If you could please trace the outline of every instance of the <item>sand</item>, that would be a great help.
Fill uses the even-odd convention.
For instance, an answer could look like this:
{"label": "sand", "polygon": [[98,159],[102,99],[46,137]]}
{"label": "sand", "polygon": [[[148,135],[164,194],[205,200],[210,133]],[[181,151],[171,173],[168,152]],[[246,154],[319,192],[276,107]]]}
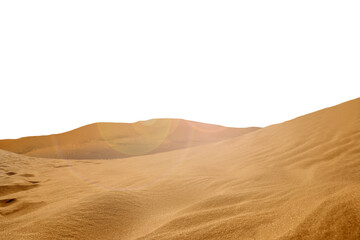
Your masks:
{"label": "sand", "polygon": [[190,239],[259,239],[263,240],[324,239],[360,239],[360,98],[282,123],[263,128],[238,129],[173,119],[160,119],[130,124],[102,123],[89,125],[63,134],[0,141],[0,183],[0,239],[115,239],[138,240],[142,239],[161,240]]}
{"label": "sand", "polygon": [[198,145],[227,139],[239,136],[260,129],[255,127],[245,128],[227,128],[222,126],[178,119],[153,119],[146,121],[141,121],[134,123],[98,123],[92,124],[64,133],[46,136],[28,137],[19,139],[5,140],[0,140],[0,148],[9,151],[29,156],[66,159],[111,159],[150,154],[190,147]]}

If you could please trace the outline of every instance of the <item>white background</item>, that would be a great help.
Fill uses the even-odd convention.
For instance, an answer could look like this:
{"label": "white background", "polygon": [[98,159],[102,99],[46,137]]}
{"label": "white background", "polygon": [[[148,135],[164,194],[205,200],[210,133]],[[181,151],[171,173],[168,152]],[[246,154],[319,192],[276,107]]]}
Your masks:
{"label": "white background", "polygon": [[352,99],[360,97],[360,1],[315,1],[255,1],[198,0],[94,1],[89,0],[35,1],[0,1],[0,138],[13,138],[62,132],[87,124],[100,121],[129,122],[154,118],[180,118],[237,127],[264,126],[280,122]]}

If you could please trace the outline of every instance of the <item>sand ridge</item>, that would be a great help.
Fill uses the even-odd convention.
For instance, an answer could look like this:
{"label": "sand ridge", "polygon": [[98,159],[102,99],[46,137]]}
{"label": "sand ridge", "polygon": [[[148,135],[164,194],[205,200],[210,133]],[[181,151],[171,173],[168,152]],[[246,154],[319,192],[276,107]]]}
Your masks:
{"label": "sand ridge", "polygon": [[210,141],[181,148],[170,148],[175,141],[168,141],[168,146],[161,151],[148,152],[143,155],[106,159],[93,159],[84,160],[70,159],[40,158],[0,150],[0,192],[0,239],[151,239],[155,240],[196,239],[262,239],[287,240],[340,239],[357,240],[360,235],[360,98],[288,121],[244,134],[227,133]]}
{"label": "sand ridge", "polygon": [[190,147],[223,140],[242,135],[260,129],[255,127],[245,128],[228,128],[217,125],[208,124],[180,119],[152,119],[147,121],[141,121],[133,123],[96,123],[87,125],[64,133],[44,136],[32,137],[28,137],[17,139],[0,140],[0,148],[9,151],[29,156],[48,158],[85,159],[105,159],[121,158],[161,152]]}

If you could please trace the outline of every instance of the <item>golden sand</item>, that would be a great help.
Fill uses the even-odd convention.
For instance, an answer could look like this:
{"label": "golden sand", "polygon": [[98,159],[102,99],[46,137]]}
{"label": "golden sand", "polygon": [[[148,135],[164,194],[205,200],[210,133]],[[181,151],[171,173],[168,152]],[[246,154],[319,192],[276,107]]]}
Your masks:
{"label": "golden sand", "polygon": [[114,239],[137,240],[214,239],[309,240],[328,239],[360,240],[360,98],[351,101],[288,121],[261,129],[255,128],[239,129],[174,119],[158,119],[130,124],[110,123],[99,123],[85,126],[63,134],[0,141],[0,184],[0,239]]}

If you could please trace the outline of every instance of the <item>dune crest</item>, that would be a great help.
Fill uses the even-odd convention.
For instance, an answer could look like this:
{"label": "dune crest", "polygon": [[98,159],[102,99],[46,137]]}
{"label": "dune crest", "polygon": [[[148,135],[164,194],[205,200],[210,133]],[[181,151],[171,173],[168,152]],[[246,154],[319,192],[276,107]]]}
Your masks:
{"label": "dune crest", "polygon": [[[185,139],[189,138],[188,126],[181,120],[178,128],[174,128],[171,122],[164,122],[151,129],[142,126],[152,126],[151,122],[137,123],[138,130],[129,130],[120,136],[138,136],[134,138],[126,138],[132,145],[150,143],[160,139],[164,140],[151,151],[130,157],[121,157],[104,160],[91,158],[84,160],[52,158],[51,151],[39,150],[48,159],[31,156],[30,152],[35,149],[46,149],[46,141],[40,140],[34,148],[23,155],[11,152],[20,152],[30,146],[31,140],[17,139],[19,145],[6,145],[8,151],[0,150],[0,239],[111,239],[144,240],[216,239],[303,240],[358,240],[360,235],[360,98],[282,123],[242,134],[244,130],[220,128],[222,133],[218,135],[211,125],[202,130],[202,124],[198,123],[190,145]],[[72,142],[77,141],[78,159],[82,159],[85,149],[92,149],[89,144],[92,140],[98,143],[98,139],[91,139],[87,142],[80,138],[98,127],[92,125],[63,135],[64,140],[60,145],[65,146],[67,135]],[[112,139],[116,142],[121,137],[113,132],[111,127],[108,133],[104,128],[102,139]]]}

